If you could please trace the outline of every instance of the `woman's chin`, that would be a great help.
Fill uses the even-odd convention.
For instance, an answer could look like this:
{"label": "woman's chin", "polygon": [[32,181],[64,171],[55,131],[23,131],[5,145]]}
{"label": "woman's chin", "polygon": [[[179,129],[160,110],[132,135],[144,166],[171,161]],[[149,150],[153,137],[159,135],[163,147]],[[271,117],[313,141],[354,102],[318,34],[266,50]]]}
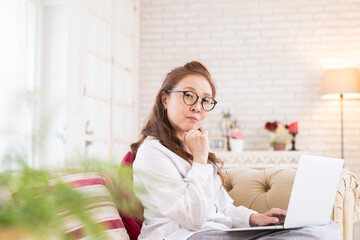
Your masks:
{"label": "woman's chin", "polygon": [[196,130],[200,128],[197,124],[192,124],[194,125],[190,125],[185,128],[186,130],[186,132],[193,129],[197,129]]}

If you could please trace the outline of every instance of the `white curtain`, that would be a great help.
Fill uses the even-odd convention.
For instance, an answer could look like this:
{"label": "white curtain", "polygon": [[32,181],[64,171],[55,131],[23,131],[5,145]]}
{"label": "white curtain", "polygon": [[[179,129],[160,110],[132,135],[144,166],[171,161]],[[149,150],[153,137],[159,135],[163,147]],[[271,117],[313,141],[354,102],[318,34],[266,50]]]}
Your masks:
{"label": "white curtain", "polygon": [[[32,149],[31,140],[33,120],[32,111],[32,103],[29,98],[33,92],[35,84],[35,63],[36,59],[35,52],[36,20],[36,2],[28,0],[0,0],[0,93],[0,157],[3,159],[4,154],[11,152],[20,154],[25,157],[25,161],[31,165],[32,157]],[[1,165],[2,170],[6,168],[16,167],[15,162],[7,166]]]}

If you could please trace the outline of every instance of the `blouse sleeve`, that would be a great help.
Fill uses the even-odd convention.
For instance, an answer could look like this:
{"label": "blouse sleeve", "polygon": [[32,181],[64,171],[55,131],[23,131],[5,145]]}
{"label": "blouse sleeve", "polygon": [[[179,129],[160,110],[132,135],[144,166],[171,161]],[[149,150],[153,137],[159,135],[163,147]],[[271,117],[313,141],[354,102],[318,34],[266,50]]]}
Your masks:
{"label": "blouse sleeve", "polygon": [[[137,154],[133,167],[134,171],[134,180],[135,192],[146,208],[146,203],[157,205],[155,207],[159,209],[160,213],[188,229],[193,230],[198,230],[204,222],[209,211],[212,205],[212,199],[214,192],[212,185],[213,181],[213,167],[209,164],[205,165],[193,163],[191,169],[185,177],[181,176],[175,165],[165,153],[153,146],[145,146]],[[147,201],[147,198],[151,198],[151,201]],[[154,206],[147,206],[150,208]]]}
{"label": "blouse sleeve", "polygon": [[221,186],[219,199],[220,201],[220,205],[223,206],[223,211],[222,209],[223,214],[230,217],[232,221],[232,226],[233,228],[240,227],[250,227],[249,220],[250,216],[255,213],[258,213],[255,211],[247,208],[243,206],[239,206],[237,207],[233,204],[234,200],[230,197],[226,191],[223,186]]}

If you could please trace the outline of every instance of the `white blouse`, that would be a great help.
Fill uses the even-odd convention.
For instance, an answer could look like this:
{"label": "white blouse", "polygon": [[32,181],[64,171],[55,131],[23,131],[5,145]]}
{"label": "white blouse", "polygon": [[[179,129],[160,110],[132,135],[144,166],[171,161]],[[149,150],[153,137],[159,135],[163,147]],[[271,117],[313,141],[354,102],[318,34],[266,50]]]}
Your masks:
{"label": "white blouse", "polygon": [[140,235],[138,239],[150,240],[167,239],[165,240],[180,239],[186,239],[198,232],[207,230],[222,229],[228,229],[232,227],[249,227],[249,219],[250,215],[256,212],[243,206],[235,207],[232,200],[223,187],[216,168],[212,163],[205,165],[194,163],[192,165],[161,144],[159,141],[152,137],[147,137],[138,150],[133,166],[134,191],[136,195],[142,203],[144,207],[144,220]]}

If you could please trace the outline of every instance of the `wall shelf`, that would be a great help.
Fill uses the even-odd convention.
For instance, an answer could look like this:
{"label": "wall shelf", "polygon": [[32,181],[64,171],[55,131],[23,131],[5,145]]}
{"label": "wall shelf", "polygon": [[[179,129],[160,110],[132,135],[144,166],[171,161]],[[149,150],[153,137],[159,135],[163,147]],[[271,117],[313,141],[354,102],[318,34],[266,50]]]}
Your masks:
{"label": "wall shelf", "polygon": [[214,152],[216,156],[224,161],[224,168],[241,167],[256,167],[260,168],[269,167],[277,167],[281,166],[292,167],[296,167],[299,159],[300,155],[305,154],[307,152],[299,151],[253,151],[233,152],[230,151],[226,152]]}

